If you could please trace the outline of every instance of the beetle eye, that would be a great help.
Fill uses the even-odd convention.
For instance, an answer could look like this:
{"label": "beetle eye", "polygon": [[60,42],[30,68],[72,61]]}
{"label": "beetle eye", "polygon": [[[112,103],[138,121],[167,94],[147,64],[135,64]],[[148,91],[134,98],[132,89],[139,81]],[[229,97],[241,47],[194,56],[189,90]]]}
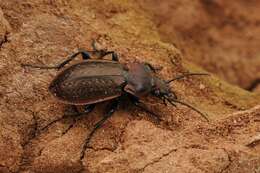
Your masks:
{"label": "beetle eye", "polygon": [[157,88],[155,91],[154,89],[154,93],[156,96],[160,96],[160,92]]}

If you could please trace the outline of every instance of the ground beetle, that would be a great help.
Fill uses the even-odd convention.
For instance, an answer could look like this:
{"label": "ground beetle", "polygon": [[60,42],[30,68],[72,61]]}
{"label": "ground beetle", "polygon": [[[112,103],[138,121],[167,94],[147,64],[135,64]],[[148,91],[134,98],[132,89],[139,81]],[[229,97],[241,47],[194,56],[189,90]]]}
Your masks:
{"label": "ground beetle", "polygon": [[[64,62],[56,66],[42,66],[26,64],[22,64],[23,67],[28,67],[44,69],[58,69],[58,71],[80,54],[81,54],[84,61],[75,64],[68,67],[56,76],[49,86],[49,91],[59,100],[64,103],[72,105],[86,105],[86,111],[78,114],[84,114],[90,112],[94,107],[96,103],[102,102],[108,100],[112,100],[109,109],[103,118],[95,124],[92,130],[85,140],[80,156],[81,160],[84,156],[84,153],[91,138],[97,129],[101,127],[104,122],[111,116],[117,108],[120,100],[123,96],[127,96],[135,105],[150,113],[154,114],[145,107],[138,99],[142,97],[146,97],[149,93],[163,100],[166,105],[167,101],[174,106],[177,103],[184,105],[199,113],[208,121],[207,117],[201,112],[190,105],[177,99],[177,98],[174,92],[170,90],[169,83],[187,76],[196,75],[208,75],[203,73],[190,73],[184,74],[168,81],[163,80],[155,76],[155,68],[148,63],[132,63],[125,65],[119,63],[117,54],[113,51],[108,51],[104,49],[98,50],[95,46],[95,42],[92,42],[93,51],[80,50],[67,58]],[[110,53],[112,56],[112,60],[103,60],[102,58]],[[90,54],[98,57],[98,59],[90,59]]]}

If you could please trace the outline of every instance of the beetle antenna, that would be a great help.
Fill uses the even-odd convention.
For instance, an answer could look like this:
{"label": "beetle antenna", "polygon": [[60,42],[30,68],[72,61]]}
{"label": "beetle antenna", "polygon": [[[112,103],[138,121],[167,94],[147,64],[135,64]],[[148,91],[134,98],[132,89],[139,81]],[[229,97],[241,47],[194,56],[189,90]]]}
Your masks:
{"label": "beetle antenna", "polygon": [[166,81],[167,84],[168,82],[168,84],[176,80],[178,80],[188,76],[202,75],[210,75],[207,73],[186,73],[188,74],[184,74],[176,77],[170,80]]}
{"label": "beetle antenna", "polygon": [[194,107],[182,101],[175,99],[171,99],[167,97],[165,97],[169,103],[173,105],[173,106],[177,106],[173,103],[178,103],[187,107],[195,111],[201,115],[208,123],[209,121],[209,120],[207,116],[208,115],[206,115]]}

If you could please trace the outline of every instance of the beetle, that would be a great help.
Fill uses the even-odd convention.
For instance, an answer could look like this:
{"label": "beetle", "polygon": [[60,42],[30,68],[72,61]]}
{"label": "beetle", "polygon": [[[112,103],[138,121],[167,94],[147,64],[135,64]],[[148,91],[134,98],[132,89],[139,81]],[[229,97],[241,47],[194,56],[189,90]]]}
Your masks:
{"label": "beetle", "polygon": [[[95,131],[102,126],[109,117],[111,117],[117,108],[121,98],[126,96],[137,106],[149,113],[154,114],[146,108],[144,104],[140,102],[140,98],[146,97],[151,94],[163,100],[166,105],[167,101],[174,106],[177,103],[184,105],[199,113],[208,121],[207,117],[202,112],[190,105],[182,101],[178,100],[176,95],[170,88],[169,84],[174,81],[181,79],[187,76],[198,75],[208,75],[204,73],[187,73],[176,77],[176,78],[166,81],[160,78],[155,75],[156,69],[148,63],[133,63],[125,64],[119,63],[118,56],[114,51],[108,51],[105,49],[97,49],[94,42],[92,42],[93,51],[81,49],[67,58],[67,59],[58,65],[54,66],[42,66],[27,64],[22,64],[23,67],[27,67],[45,69],[55,69],[60,70],[79,55],[82,55],[83,61],[67,67],[56,76],[49,85],[49,90],[51,94],[61,102],[71,105],[85,105],[85,111],[78,114],[84,114],[89,112],[94,109],[95,104],[106,101],[111,100],[111,103],[104,117],[94,125],[94,127],[88,135],[84,142],[80,156],[81,160],[84,157],[85,151]],[[102,58],[110,54],[112,55],[112,60],[104,60]],[[99,59],[91,59],[91,55],[96,55]]]}

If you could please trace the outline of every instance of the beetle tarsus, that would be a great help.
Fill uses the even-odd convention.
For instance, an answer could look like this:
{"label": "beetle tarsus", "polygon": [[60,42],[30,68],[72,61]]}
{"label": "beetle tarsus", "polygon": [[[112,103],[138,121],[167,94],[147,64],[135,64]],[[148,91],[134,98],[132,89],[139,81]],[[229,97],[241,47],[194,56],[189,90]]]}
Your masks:
{"label": "beetle tarsus", "polygon": [[91,131],[88,136],[85,140],[80,154],[80,159],[81,161],[84,157],[85,156],[85,152],[91,139],[96,131],[97,130],[105,123],[107,119],[111,117],[116,110],[118,106],[119,102],[118,99],[115,99],[111,104],[108,110],[108,111],[102,119],[95,124],[93,129]]}

